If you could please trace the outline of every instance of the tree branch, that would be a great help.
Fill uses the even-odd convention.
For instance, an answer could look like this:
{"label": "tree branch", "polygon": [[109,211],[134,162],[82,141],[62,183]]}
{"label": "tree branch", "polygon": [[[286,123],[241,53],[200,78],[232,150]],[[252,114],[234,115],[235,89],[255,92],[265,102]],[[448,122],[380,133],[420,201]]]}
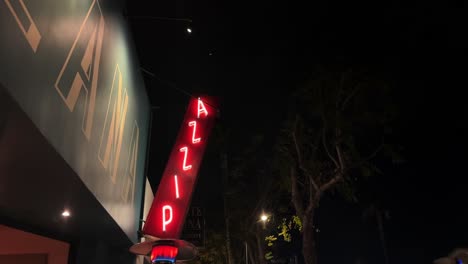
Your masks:
{"label": "tree branch", "polygon": [[297,130],[298,119],[299,119],[297,115],[295,120],[293,129],[292,134],[293,141],[295,146],[296,153],[297,153],[298,159],[300,166],[302,163],[302,157],[300,149],[299,151],[299,146],[298,146],[296,134]]}
{"label": "tree branch", "polygon": [[337,94],[335,106],[337,110],[339,107],[339,103],[341,95],[344,89],[344,81],[345,77],[348,73],[348,72],[350,73],[352,69],[349,69],[341,74],[340,82],[339,87]]}
{"label": "tree branch", "polygon": [[345,164],[344,164],[342,156],[340,147],[337,145],[335,146],[338,157],[339,162],[340,166],[341,167],[339,167],[342,174],[344,173],[345,168]]}
{"label": "tree branch", "polygon": [[366,157],[357,162],[351,166],[349,167],[354,168],[355,168],[359,166],[373,158],[379,153],[384,146],[384,143],[382,143],[370,154]]}
{"label": "tree branch", "polygon": [[[315,193],[316,195],[319,191],[319,189],[317,186],[315,190],[313,190],[311,185],[309,185],[309,205],[306,211],[308,211],[310,206],[315,203],[314,199]],[[312,179],[312,176],[309,177]]]}
{"label": "tree branch", "polygon": [[341,107],[341,110],[344,110],[346,106],[351,99],[357,92],[362,86],[361,83],[358,83],[355,87],[354,89],[344,101]]}
{"label": "tree branch", "polygon": [[291,198],[297,214],[302,219],[304,211],[303,203],[302,200],[302,196],[299,189],[297,185],[297,179],[296,172],[293,166],[292,168],[291,166],[290,173],[292,188],[292,193]]}
{"label": "tree branch", "polygon": [[381,144],[369,155],[365,158],[362,160],[367,161],[371,159],[377,155],[384,146],[384,143]]}
{"label": "tree branch", "polygon": [[326,138],[327,122],[325,116],[324,110],[322,106],[321,113],[321,118],[323,123],[322,138],[322,143],[327,154],[329,157],[338,169],[339,165],[337,161],[333,156],[329,150],[326,141],[327,141]]}
{"label": "tree branch", "polygon": [[301,151],[298,144],[296,136],[297,126],[298,121],[298,117],[296,114],[296,119],[294,124],[294,128],[292,134],[292,136],[295,147],[296,152],[298,157],[298,161],[300,169],[304,171],[307,174],[311,184],[310,185],[316,189],[314,190],[318,190],[318,186],[314,180],[312,176],[309,172],[303,165],[302,156]]}
{"label": "tree branch", "polygon": [[304,214],[309,215],[312,211],[318,204],[319,199],[315,199],[322,195],[320,189],[319,189],[314,193],[310,192],[310,188],[309,191],[309,204],[308,204],[306,209],[304,213]]}
{"label": "tree branch", "polygon": [[325,192],[332,187],[341,180],[342,180],[343,176],[343,174],[339,173],[337,175],[330,179],[327,183],[323,184],[320,188],[320,193],[324,193]]}
{"label": "tree branch", "polygon": [[334,158],[330,152],[326,143],[326,131],[327,130],[323,129],[322,134],[322,142],[325,150],[328,156],[333,162],[338,169],[339,167],[339,165],[335,158]]}

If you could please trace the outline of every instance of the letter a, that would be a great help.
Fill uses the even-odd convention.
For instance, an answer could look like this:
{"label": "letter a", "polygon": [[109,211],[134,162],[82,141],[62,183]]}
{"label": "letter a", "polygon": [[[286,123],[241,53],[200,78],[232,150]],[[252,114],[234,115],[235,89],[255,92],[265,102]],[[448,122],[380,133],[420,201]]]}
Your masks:
{"label": "letter a", "polygon": [[103,16],[98,3],[94,0],[89,9],[80,28],[77,36],[71,48],[55,83],[55,88],[58,93],[68,108],[70,112],[74,112],[77,104],[80,112],[83,112],[81,129],[88,141],[91,139],[91,133],[93,129],[93,123],[95,111],[95,107],[98,102],[97,97],[98,82],[100,63],[105,25]]}
{"label": "letter a", "polygon": [[206,116],[204,117],[208,116],[208,112],[205,107],[201,99],[199,97],[198,100],[198,109],[197,118],[200,118],[200,115],[203,114]]}
{"label": "letter a", "polygon": [[[10,0],[5,0],[5,2],[15,19],[23,34],[26,38],[34,53],[36,52],[41,39],[41,35],[34,20],[32,18],[30,13],[23,0],[18,1],[21,6],[21,10],[15,10]],[[27,17],[27,23],[23,23],[22,20],[25,21]],[[29,24],[29,26],[26,25]]]}

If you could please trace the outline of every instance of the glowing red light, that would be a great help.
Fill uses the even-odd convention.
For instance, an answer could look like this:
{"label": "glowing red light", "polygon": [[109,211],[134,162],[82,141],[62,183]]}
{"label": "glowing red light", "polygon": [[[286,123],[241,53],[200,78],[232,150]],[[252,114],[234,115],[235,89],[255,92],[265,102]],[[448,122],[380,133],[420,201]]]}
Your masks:
{"label": "glowing red light", "polygon": [[175,259],[178,253],[178,248],[173,246],[165,245],[156,245],[152,247],[151,256],[151,262],[153,263],[154,261],[161,260],[171,260]]}
{"label": "glowing red light", "polygon": [[[166,226],[172,222],[173,215],[172,208],[170,205],[164,205],[162,209],[162,225],[163,231],[166,231]],[[169,219],[166,219],[166,211],[169,211]]]}
{"label": "glowing red light", "polygon": [[197,118],[200,118],[200,115],[203,114],[206,116],[204,117],[208,116],[208,112],[205,107],[202,100],[199,97],[198,102],[198,109]]}
{"label": "glowing red light", "polygon": [[192,138],[192,143],[198,143],[202,140],[201,139],[200,137],[196,138],[196,136],[197,122],[195,121],[191,121],[190,123],[189,121],[189,126],[193,126],[194,128],[193,127]]}
{"label": "glowing red light", "polygon": [[197,178],[197,176],[206,146],[207,141],[211,132],[216,116],[210,113],[216,110],[217,102],[216,98],[207,98],[203,101],[199,98],[192,99],[189,104],[173,149],[172,150],[149,212],[142,232],[145,234],[163,239],[167,238],[172,239],[180,237]]}
{"label": "glowing red light", "polygon": [[174,175],[175,187],[176,197],[178,200],[179,196],[179,191],[178,182],[177,175]]}
{"label": "glowing red light", "polygon": [[186,147],[182,147],[180,150],[180,152],[184,152],[183,169],[185,171],[190,170],[192,167],[192,165],[185,165],[187,164],[188,148]]}

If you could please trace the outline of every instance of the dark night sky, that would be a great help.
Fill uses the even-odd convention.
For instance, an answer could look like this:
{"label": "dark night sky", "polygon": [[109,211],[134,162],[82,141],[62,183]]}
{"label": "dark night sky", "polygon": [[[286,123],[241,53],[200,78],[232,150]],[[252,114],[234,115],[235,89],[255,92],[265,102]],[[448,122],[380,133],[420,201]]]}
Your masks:
{"label": "dark night sky", "polygon": [[[145,81],[152,104],[159,107],[154,115],[152,138],[150,173],[156,173],[163,168],[183,116],[188,97],[176,88],[195,94],[204,93],[222,96],[221,116],[237,134],[239,142],[243,142],[249,135],[248,131],[268,131],[274,128],[281,114],[284,95],[307,77],[314,65],[362,65],[385,72],[395,83],[394,100],[399,106],[400,114],[394,126],[397,141],[402,145],[405,162],[389,169],[387,174],[367,184],[372,187],[370,193],[382,199],[390,212],[390,219],[385,222],[391,263],[427,263],[445,254],[455,247],[468,246],[466,195],[467,127],[466,80],[466,27],[463,22],[466,11],[464,2],[394,1],[310,1],[308,5],[285,1],[205,1],[175,0],[141,1],[133,0],[128,2],[126,11],[142,67],[155,74],[157,78],[145,75]],[[358,256],[365,257],[369,263],[382,263],[377,232],[371,223],[363,223],[358,205],[345,204],[337,197],[328,197],[319,212],[321,229],[319,241],[321,263],[353,263]],[[186,34],[184,22],[145,19],[140,16],[192,18],[193,35]],[[200,180],[201,187],[209,181]]]}

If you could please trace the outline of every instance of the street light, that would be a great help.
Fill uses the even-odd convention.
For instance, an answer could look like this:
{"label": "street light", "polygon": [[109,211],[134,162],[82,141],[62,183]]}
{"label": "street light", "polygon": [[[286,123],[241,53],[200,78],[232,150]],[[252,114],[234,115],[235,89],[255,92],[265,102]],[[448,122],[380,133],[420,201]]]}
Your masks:
{"label": "street light", "polygon": [[70,214],[71,216],[70,211],[66,210],[64,210],[61,215],[66,218],[70,216]]}
{"label": "street light", "polygon": [[260,222],[261,220],[263,229],[266,229],[266,222],[268,221],[269,217],[267,214],[263,213],[262,213],[260,217]]}

